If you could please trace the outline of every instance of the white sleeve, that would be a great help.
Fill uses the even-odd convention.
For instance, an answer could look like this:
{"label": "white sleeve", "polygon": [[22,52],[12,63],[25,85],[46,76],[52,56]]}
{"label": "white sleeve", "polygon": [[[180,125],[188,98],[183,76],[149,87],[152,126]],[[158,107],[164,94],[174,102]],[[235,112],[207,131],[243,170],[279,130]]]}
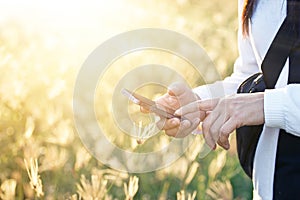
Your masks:
{"label": "white sleeve", "polygon": [[300,84],[290,84],[283,88],[277,89],[267,90],[265,91],[264,100],[265,125],[269,127],[274,127],[283,129],[292,134],[300,137],[300,100],[299,102],[300,94]]}
{"label": "white sleeve", "polygon": [[[260,68],[257,63],[254,52],[252,48],[251,42],[249,37],[242,36],[241,25],[240,23],[238,34],[238,48],[239,56],[235,62],[234,67],[233,73],[222,81],[218,81],[214,83],[201,86],[194,89],[194,92],[202,99],[206,99],[220,97],[236,93],[238,87],[245,79],[254,74],[260,71]],[[239,18],[240,16],[243,3],[244,1],[240,0],[239,3]]]}

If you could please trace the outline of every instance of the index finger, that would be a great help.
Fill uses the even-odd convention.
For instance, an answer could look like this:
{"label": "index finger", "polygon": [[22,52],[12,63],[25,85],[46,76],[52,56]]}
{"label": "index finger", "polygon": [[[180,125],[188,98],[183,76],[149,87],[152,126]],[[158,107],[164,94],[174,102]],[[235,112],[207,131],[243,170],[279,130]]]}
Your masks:
{"label": "index finger", "polygon": [[199,111],[209,111],[213,110],[218,103],[219,101],[219,99],[210,99],[208,100],[198,100],[184,106],[175,111],[175,115],[181,116],[192,112]]}

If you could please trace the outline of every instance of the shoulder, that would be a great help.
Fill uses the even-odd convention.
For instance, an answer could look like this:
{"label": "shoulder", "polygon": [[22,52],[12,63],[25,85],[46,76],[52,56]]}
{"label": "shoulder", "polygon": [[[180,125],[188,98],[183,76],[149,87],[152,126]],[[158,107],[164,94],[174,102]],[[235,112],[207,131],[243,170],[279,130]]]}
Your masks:
{"label": "shoulder", "polygon": [[286,0],[272,0],[272,3],[268,0],[257,0],[257,1],[253,15],[251,18],[251,33],[250,33],[253,37],[258,50],[262,58],[263,58],[276,34],[286,15]]}

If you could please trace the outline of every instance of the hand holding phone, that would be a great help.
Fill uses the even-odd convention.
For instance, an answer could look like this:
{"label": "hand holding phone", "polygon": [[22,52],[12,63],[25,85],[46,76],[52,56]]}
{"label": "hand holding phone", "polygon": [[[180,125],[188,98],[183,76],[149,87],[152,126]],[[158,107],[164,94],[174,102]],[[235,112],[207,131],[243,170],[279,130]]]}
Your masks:
{"label": "hand holding phone", "polygon": [[162,109],[158,107],[156,102],[143,96],[136,93],[134,93],[124,88],[121,91],[121,93],[125,96],[131,101],[136,104],[141,106],[158,115],[165,118],[169,119],[173,118],[177,118],[181,119],[184,118],[176,115],[174,115],[175,110],[166,107],[161,105]]}

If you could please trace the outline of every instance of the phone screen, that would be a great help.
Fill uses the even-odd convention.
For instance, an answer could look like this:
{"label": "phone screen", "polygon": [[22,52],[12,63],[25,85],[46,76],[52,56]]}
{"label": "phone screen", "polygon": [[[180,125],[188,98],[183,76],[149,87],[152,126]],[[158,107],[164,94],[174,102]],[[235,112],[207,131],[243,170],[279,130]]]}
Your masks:
{"label": "phone screen", "polygon": [[182,117],[174,115],[175,110],[166,107],[164,106],[160,106],[164,108],[162,109],[158,107],[156,102],[152,101],[152,100],[145,97],[136,93],[134,93],[124,88],[121,91],[121,93],[125,96],[131,101],[136,104],[146,108],[147,109],[152,112],[160,116],[168,119],[173,118],[178,118],[180,119]]}

